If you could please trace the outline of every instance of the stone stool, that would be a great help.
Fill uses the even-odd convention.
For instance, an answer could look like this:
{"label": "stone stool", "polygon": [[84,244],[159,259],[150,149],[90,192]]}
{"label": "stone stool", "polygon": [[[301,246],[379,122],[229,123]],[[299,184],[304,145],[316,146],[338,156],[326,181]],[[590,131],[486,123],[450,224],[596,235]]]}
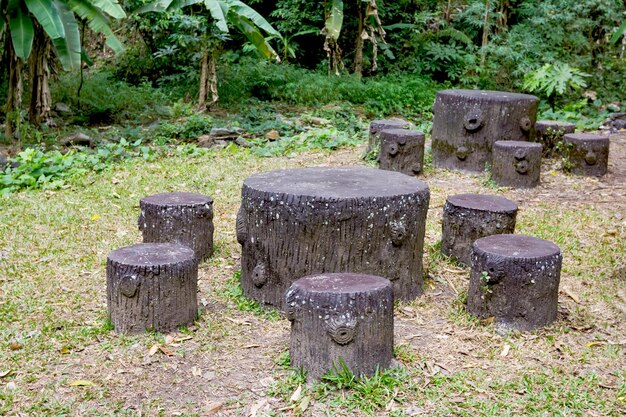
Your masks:
{"label": "stone stool", "polygon": [[429,188],[424,182],[397,172],[361,167],[316,167],[273,171],[254,175],[245,179],[242,190],[242,204],[237,217],[237,239],[242,246],[241,283],[245,295],[261,303],[282,308],[285,290],[299,277],[328,272],[351,272],[378,275],[392,280],[396,299],[411,300],[422,293],[423,275],[422,262],[426,215],[429,201]]}
{"label": "stone stool", "polygon": [[558,295],[562,257],[560,249],[553,243],[542,239],[521,235],[504,234],[485,237],[474,241],[467,308],[470,313],[481,318],[495,317],[496,326],[502,330],[515,330],[526,331],[548,325],[556,319]]}
{"label": "stone stool", "polygon": [[540,180],[542,149],[542,145],[538,143],[519,141],[498,141],[494,143],[493,151],[492,172],[492,178],[498,185],[519,188],[531,188],[537,186]]}
{"label": "stone stool", "polygon": [[141,333],[148,329],[162,332],[169,332],[180,326],[192,324],[197,315],[197,287],[198,265],[193,250],[183,245],[164,243],[142,243],[115,250],[109,254],[106,267],[107,279],[107,300],[109,316],[117,333]]}
{"label": "stone stool", "polygon": [[179,243],[193,249],[199,260],[209,257],[213,250],[213,202],[210,197],[199,194],[183,192],[173,192],[154,195],[140,199],[140,214],[138,220],[138,228],[142,231],[144,243]]}
{"label": "stone stool", "polygon": [[535,128],[535,141],[543,145],[543,153],[544,157],[551,157],[555,156],[557,152],[556,148],[559,143],[561,143],[565,134],[575,133],[575,124],[566,122],[546,120],[536,121]]}
{"label": "stone stool", "polygon": [[486,164],[491,162],[492,144],[497,140],[529,140],[533,134],[539,98],[531,95],[494,91],[468,90],[444,90],[437,93],[433,108],[432,149],[433,165],[443,168],[482,172]]}
{"label": "stone stool", "polygon": [[442,233],[441,253],[454,258],[460,263],[467,266],[471,265],[472,244],[477,239],[495,234],[507,234],[514,233],[518,208],[515,203],[505,198],[493,195],[467,194],[460,194],[447,197],[443,210]]}
{"label": "stone stool", "polygon": [[608,159],[610,142],[608,137],[600,135],[580,133],[582,134],[566,134],[563,139],[566,149],[567,155],[564,156],[571,166],[571,172],[577,175],[592,176],[602,176],[606,174],[608,169]]}
{"label": "stone stool", "polygon": [[423,168],[425,135],[421,132],[405,129],[385,129],[380,132],[381,148],[379,156],[380,169],[396,171],[412,176],[421,173]]}
{"label": "stone stool", "polygon": [[393,291],[391,283],[387,279],[377,276],[347,273],[334,273],[303,277],[295,281],[286,293],[285,298],[287,316],[291,323],[290,359],[292,368],[302,368],[307,372],[308,380],[316,380],[334,368],[341,370],[340,360],[344,362],[350,371],[357,376],[372,376],[378,369],[382,370],[389,367],[393,358],[394,319],[393,314]]}
{"label": "stone stool", "polygon": [[370,122],[369,129],[369,139],[368,146],[366,152],[368,153],[373,151],[377,151],[380,146],[380,138],[379,134],[382,130],[389,129],[408,129],[412,126],[410,122],[398,119],[385,119],[383,120],[374,120]]}

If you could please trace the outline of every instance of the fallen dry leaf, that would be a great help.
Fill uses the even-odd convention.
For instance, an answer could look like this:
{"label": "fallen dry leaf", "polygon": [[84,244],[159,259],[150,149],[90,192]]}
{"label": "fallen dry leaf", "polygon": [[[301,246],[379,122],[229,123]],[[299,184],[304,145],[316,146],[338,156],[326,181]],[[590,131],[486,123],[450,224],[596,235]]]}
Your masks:
{"label": "fallen dry leaf", "polygon": [[212,402],[207,405],[205,409],[207,415],[215,414],[217,412],[222,409],[224,404],[220,402]]}
{"label": "fallen dry leaf", "polygon": [[562,291],[565,294],[578,304],[579,302],[580,304],[580,299],[577,295],[566,288],[563,288]]}
{"label": "fallen dry leaf", "polygon": [[166,347],[162,345],[158,345],[158,349],[164,354],[168,356],[173,356],[174,354],[171,350]]}
{"label": "fallen dry leaf", "polygon": [[261,346],[258,344],[251,344],[243,346],[243,349],[256,348]]}
{"label": "fallen dry leaf", "polygon": [[12,371],[11,370],[7,370],[5,371],[0,371],[0,378],[3,378],[11,374]]}
{"label": "fallen dry leaf", "polygon": [[300,404],[296,407],[295,411],[298,412],[302,413],[306,411],[310,403],[310,397],[308,396],[304,396]]}
{"label": "fallen dry leaf", "polygon": [[509,353],[511,346],[509,344],[505,344],[500,354],[501,357],[506,357]]}
{"label": "fallen dry leaf", "polygon": [[149,353],[148,351],[149,356],[153,356],[159,350],[159,346],[157,343],[150,348]]}
{"label": "fallen dry leaf", "polygon": [[194,376],[201,377],[202,375],[202,370],[199,368],[194,366],[194,367],[191,368],[192,375]]}
{"label": "fallen dry leaf", "polygon": [[299,400],[301,396],[302,391],[302,387],[300,384],[296,390],[295,390],[290,399],[290,402],[295,402]]}
{"label": "fallen dry leaf", "polygon": [[95,384],[95,383],[89,380],[75,380],[68,385],[71,386],[94,386]]}

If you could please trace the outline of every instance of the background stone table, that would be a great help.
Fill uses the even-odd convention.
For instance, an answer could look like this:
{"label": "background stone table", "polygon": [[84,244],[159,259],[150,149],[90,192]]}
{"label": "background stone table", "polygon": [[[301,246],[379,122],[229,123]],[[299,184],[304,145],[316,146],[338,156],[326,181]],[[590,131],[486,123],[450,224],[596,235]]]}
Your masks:
{"label": "background stone table", "polygon": [[241,206],[237,219],[237,238],[242,247],[242,265],[241,282],[245,295],[265,304],[282,307],[284,291],[299,277],[326,272],[351,272],[378,275],[393,281],[395,299],[411,300],[422,293],[423,276],[422,263],[425,223],[430,193],[426,183],[400,173],[361,167],[341,167],[335,168],[317,167],[311,168],[272,171],[251,176],[244,181]]}
{"label": "background stone table", "polygon": [[433,108],[432,147],[433,164],[438,167],[468,171],[484,171],[486,163],[490,163],[493,143],[499,140],[512,140],[527,141],[532,138],[539,99],[531,95],[496,91],[468,90],[444,90],[437,93]]}

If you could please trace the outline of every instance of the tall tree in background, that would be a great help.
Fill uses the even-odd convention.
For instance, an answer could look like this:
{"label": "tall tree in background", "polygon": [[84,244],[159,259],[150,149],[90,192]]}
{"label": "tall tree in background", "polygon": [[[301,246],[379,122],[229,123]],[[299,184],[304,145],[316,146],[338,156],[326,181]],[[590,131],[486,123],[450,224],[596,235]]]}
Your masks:
{"label": "tall tree in background", "polygon": [[5,36],[5,48],[8,60],[9,84],[7,102],[5,108],[7,115],[5,134],[9,139],[15,136],[15,125],[19,125],[22,102],[23,76],[24,64],[28,58],[30,92],[29,117],[30,121],[37,124],[50,121],[51,102],[49,86],[50,63],[56,56],[66,70],[80,68],[82,51],[77,16],[86,21],[94,32],[103,33],[107,39],[107,45],[115,51],[120,51],[122,46],[110,27],[109,17],[120,19],[126,15],[116,0],[0,0]]}
{"label": "tall tree in background", "polygon": [[250,42],[264,58],[280,60],[278,55],[269,43],[262,31],[274,37],[282,39],[281,35],[268,23],[266,19],[248,5],[238,0],[158,0],[139,9],[137,13],[154,12],[170,12],[198,4],[203,4],[209,12],[214,25],[208,25],[203,42],[202,55],[200,69],[200,81],[198,101],[198,108],[202,111],[209,111],[217,105],[219,98],[217,87],[217,73],[216,66],[220,44],[220,38],[212,30],[217,29],[218,33],[229,34],[229,25],[236,27]]}

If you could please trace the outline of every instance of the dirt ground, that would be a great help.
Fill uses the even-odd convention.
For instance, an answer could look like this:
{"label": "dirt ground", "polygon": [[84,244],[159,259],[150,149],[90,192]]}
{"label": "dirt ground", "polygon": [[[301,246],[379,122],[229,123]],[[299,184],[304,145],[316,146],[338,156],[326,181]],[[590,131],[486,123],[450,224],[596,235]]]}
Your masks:
{"label": "dirt ground", "polygon": [[[125,414],[134,415],[171,415],[192,414],[224,416],[291,415],[290,403],[267,392],[290,372],[277,364],[277,358],[288,349],[289,322],[268,320],[258,315],[239,311],[230,301],[216,295],[224,290],[224,284],[238,268],[240,249],[236,243],[234,223],[237,201],[221,202],[215,198],[216,228],[221,230],[217,243],[222,246],[221,256],[201,265],[198,298],[201,302],[202,315],[190,332],[173,334],[160,344],[164,349],[150,350],[157,342],[113,336],[103,338],[68,355],[58,355],[49,364],[45,376],[30,384],[28,389],[35,392],[60,379],[92,381],[106,389],[95,391],[91,397],[66,384],[57,384],[51,401],[67,402],[71,398],[73,415]],[[450,375],[472,369],[486,371],[494,380],[509,381],[523,371],[556,368],[564,375],[580,375],[594,371],[609,395],[614,395],[618,382],[615,370],[625,370],[626,326],[626,254],[618,255],[611,265],[597,265],[584,259],[573,259],[564,248],[564,264],[559,297],[559,318],[553,326],[530,334],[500,335],[489,325],[472,322],[463,316],[458,300],[468,283],[468,271],[446,262],[430,262],[428,253],[424,263],[428,274],[425,294],[414,302],[398,305],[395,318],[395,344],[405,346],[418,357],[406,367],[417,371],[420,385],[426,387],[433,375]],[[520,206],[519,225],[526,232],[540,231],[538,223],[576,209],[605,219],[597,223],[605,230],[594,229],[585,224],[572,225],[579,246],[614,245],[626,237],[626,135],[611,135],[609,175],[600,179],[569,176],[558,171],[558,161],[544,163],[541,186],[530,190],[492,189],[485,185],[485,177],[430,169],[424,177],[431,190],[426,243],[432,248],[439,239],[441,212],[446,196],[466,192],[497,193],[513,200]],[[329,154],[302,154],[278,163],[289,166],[362,164],[362,148],[337,151]],[[393,409],[402,411],[407,415],[429,415],[438,413],[437,402],[425,401],[415,408],[412,394],[398,393],[401,397],[376,415],[388,415]],[[334,407],[322,401],[313,401],[304,415],[335,415]],[[586,267],[589,274],[602,274],[606,279],[603,289],[614,292],[608,298],[594,290],[597,281],[584,274]],[[618,356],[588,353],[595,346],[603,349],[613,345]],[[471,395],[491,398],[494,393],[479,386]],[[91,302],[90,308],[102,310],[103,298]],[[468,394],[459,393],[459,402]]]}

